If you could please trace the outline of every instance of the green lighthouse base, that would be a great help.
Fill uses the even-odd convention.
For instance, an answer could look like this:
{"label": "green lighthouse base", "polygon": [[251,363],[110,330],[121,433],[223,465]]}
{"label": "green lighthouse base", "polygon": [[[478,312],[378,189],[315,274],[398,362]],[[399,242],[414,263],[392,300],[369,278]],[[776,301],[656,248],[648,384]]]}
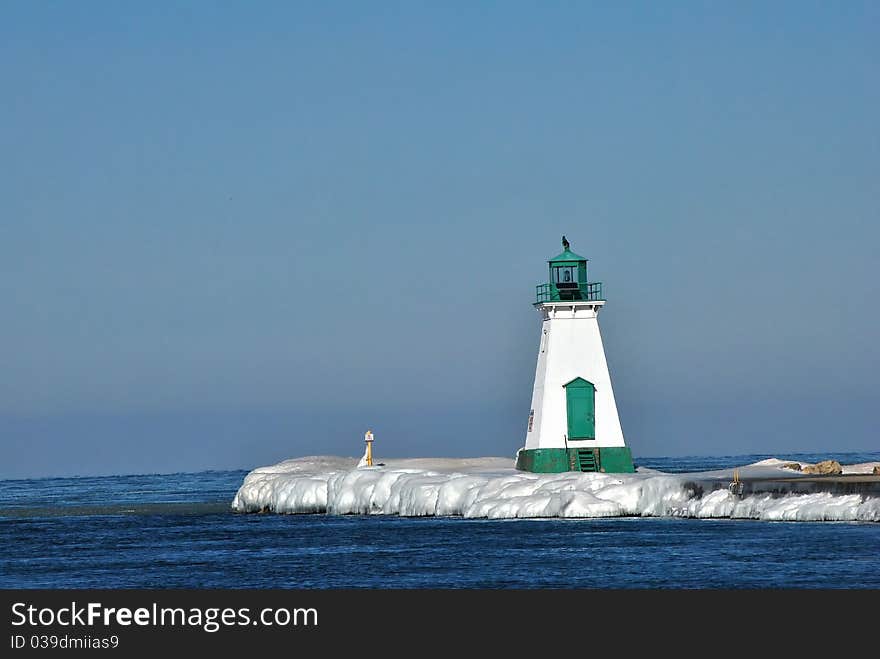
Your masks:
{"label": "green lighthouse base", "polygon": [[635,473],[630,448],[625,447],[571,448],[520,449],[517,454],[515,467],[518,470],[536,473],[559,473],[571,471],[611,473]]}

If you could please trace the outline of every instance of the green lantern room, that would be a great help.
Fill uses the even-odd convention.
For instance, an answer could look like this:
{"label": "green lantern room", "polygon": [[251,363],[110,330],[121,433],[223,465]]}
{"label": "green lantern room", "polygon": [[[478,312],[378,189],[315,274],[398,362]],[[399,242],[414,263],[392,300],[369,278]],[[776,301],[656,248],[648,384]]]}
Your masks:
{"label": "green lantern room", "polygon": [[571,251],[568,241],[563,237],[563,243],[564,251],[549,261],[549,282],[537,286],[537,303],[563,301],[595,301],[603,299],[602,282],[587,282],[587,259]]}

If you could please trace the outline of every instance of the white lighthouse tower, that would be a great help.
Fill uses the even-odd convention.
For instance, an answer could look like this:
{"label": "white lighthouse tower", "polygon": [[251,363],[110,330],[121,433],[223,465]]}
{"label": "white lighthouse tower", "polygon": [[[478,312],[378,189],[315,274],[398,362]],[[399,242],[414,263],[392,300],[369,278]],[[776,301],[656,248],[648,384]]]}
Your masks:
{"label": "white lighthouse tower", "polygon": [[568,242],[563,236],[563,252],[549,261],[549,282],[538,285],[535,306],[543,319],[534,385],[524,448],[517,452],[516,469],[534,472],[593,471],[615,473],[634,472],[630,449],[626,447],[619,419],[598,323],[598,313],[605,303],[600,282],[587,282],[587,259],[572,252]]}

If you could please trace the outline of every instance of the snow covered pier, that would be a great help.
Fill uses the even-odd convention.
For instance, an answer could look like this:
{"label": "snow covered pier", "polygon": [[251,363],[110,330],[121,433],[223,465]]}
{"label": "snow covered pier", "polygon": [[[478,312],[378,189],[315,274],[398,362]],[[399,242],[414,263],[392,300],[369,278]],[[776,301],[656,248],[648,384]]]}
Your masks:
{"label": "snow covered pier", "polygon": [[733,468],[697,473],[667,473],[642,467],[629,474],[584,473],[577,471],[539,474],[515,470],[511,458],[448,459],[444,458],[388,459],[381,466],[357,467],[357,459],[314,455],[259,468],[248,474],[231,504],[235,512],[252,512],[422,516],[460,516],[468,518],[522,518],[673,517],[755,519],[781,521],[841,521],[880,522],[880,478],[871,474],[880,463],[843,466],[842,474],[817,476],[782,466],[791,463],[770,459],[736,469],[743,492],[735,495],[727,489],[734,477]]}

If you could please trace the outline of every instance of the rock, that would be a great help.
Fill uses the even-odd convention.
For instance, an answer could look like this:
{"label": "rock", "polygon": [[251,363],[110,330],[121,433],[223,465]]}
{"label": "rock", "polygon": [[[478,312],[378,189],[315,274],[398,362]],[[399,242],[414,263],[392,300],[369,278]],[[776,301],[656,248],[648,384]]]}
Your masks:
{"label": "rock", "polygon": [[826,460],[812,465],[808,465],[802,469],[803,473],[809,474],[830,475],[837,475],[842,474],[842,466],[837,460]]}
{"label": "rock", "polygon": [[872,475],[880,475],[880,465],[877,465],[873,467]]}
{"label": "rock", "polygon": [[790,462],[792,463],[787,463],[782,465],[782,468],[790,469],[792,470],[799,471],[803,470],[800,464],[796,462]]}

